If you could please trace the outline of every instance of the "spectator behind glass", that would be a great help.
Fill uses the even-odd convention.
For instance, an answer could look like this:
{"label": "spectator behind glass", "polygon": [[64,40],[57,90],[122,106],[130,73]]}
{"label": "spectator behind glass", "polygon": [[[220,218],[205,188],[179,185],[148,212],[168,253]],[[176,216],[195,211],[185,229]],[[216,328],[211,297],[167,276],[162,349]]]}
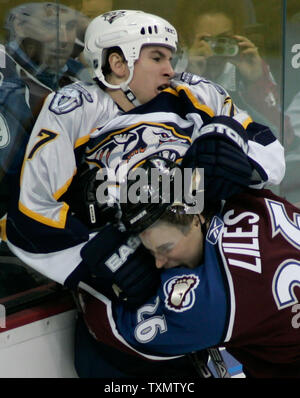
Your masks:
{"label": "spectator behind glass", "polygon": [[300,50],[299,46],[300,30],[300,5],[299,2],[293,10],[297,9],[287,20],[285,43],[286,43],[286,57],[287,59],[286,64],[287,66],[284,97],[285,101],[285,109],[295,133],[296,138],[294,141],[294,145],[286,151],[287,178],[283,180],[282,188],[287,197],[299,207],[300,207],[300,183],[298,170],[300,165],[300,95],[299,84],[300,68]]}
{"label": "spectator behind glass", "polygon": [[79,63],[73,61],[70,57],[72,53],[77,33],[77,26],[78,12],[68,7],[49,2],[37,3],[31,3],[23,4],[10,10],[6,18],[5,27],[8,33],[7,51],[25,70],[51,89],[55,89],[66,84],[59,81],[63,77],[67,77],[70,83],[82,67]]}
{"label": "spectator behind glass", "polygon": [[82,76],[83,66],[77,61],[70,58],[76,37],[77,22],[75,9],[49,2],[23,4],[10,10],[5,21],[5,26],[7,33],[7,43],[5,47],[0,49],[1,53],[0,75],[2,82],[0,90],[0,109],[2,140],[0,148],[0,195],[1,217],[6,211],[6,206],[9,199],[9,191],[8,184],[18,175],[28,137],[45,98],[49,93],[58,88],[77,80]]}
{"label": "spectator behind glass", "polygon": [[26,284],[26,273],[18,282],[22,272],[22,267],[11,264],[5,264],[5,256],[10,255],[6,245],[1,239],[5,239],[5,222],[8,205],[11,201],[11,195],[18,185],[20,171],[26,145],[35,120],[46,96],[53,91],[82,77],[83,66],[77,61],[70,58],[73,48],[76,35],[78,13],[68,7],[49,2],[36,3],[23,4],[9,10],[5,20],[5,27],[7,34],[7,42],[5,46],[0,48],[1,61],[0,66],[0,129],[1,133],[0,150],[0,226],[1,236],[0,254],[1,258],[0,293],[1,297],[35,286]]}
{"label": "spectator behind glass", "polygon": [[[251,113],[256,120],[272,127],[275,134],[280,139],[280,127],[281,119],[278,87],[270,72],[269,67],[260,55],[257,45],[262,46],[263,38],[260,32],[261,26],[255,23],[254,10],[249,15],[249,7],[252,3],[232,0],[205,0],[197,2],[185,2],[186,15],[189,22],[189,27],[182,23],[177,24],[184,38],[182,44],[186,49],[187,55],[185,61],[181,61],[180,67],[218,83],[226,88],[237,105]],[[285,122],[286,146],[292,146],[294,138],[294,133],[287,116]],[[256,43],[252,42],[248,37],[250,33]]]}

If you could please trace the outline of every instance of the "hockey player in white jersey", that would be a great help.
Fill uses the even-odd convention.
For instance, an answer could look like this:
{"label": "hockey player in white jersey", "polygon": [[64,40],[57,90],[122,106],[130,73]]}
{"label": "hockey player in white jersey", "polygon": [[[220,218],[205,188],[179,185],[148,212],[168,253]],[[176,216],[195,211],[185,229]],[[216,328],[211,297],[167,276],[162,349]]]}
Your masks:
{"label": "hockey player in white jersey", "polygon": [[[162,18],[139,11],[127,10],[117,10],[99,16],[90,23],[85,36],[85,55],[90,64],[95,80],[94,84],[77,82],[48,96],[32,132],[23,164],[20,185],[20,195],[12,202],[7,221],[7,235],[9,248],[26,263],[47,277],[72,289],[84,284],[100,291],[110,289],[105,293],[134,304],[142,301],[149,295],[156,281],[156,269],[141,247],[132,245],[130,254],[118,270],[103,270],[101,254],[96,252],[98,247],[105,247],[113,253],[129,238],[113,227],[103,233],[96,230],[100,223],[86,222],[76,215],[77,209],[71,194],[84,165],[98,169],[109,168],[116,172],[125,164],[129,170],[147,157],[157,154],[180,162],[188,148],[191,167],[202,167],[194,157],[204,152],[208,154],[204,161],[211,164],[211,176],[206,182],[215,187],[214,195],[220,199],[228,197],[242,186],[262,187],[268,184],[279,184],[283,177],[285,169],[283,148],[267,127],[255,123],[247,113],[237,108],[226,91],[221,87],[199,77],[186,73],[175,75],[171,62],[177,46],[177,33],[175,28]],[[99,274],[95,275],[90,272],[89,260],[99,262]],[[82,259],[82,248],[85,253],[91,254]],[[118,289],[111,288],[117,284]]]}
{"label": "hockey player in white jersey", "polygon": [[[78,82],[48,96],[33,130],[28,145],[22,172],[19,203],[10,213],[7,230],[10,248],[24,261],[50,278],[62,284],[76,286],[82,278],[80,250],[95,233],[89,235],[89,229],[74,217],[67,202],[62,200],[87,157],[90,167],[119,169],[123,161],[132,167],[145,157],[160,153],[174,160],[180,160],[193,141],[200,136],[206,139],[211,130],[213,141],[231,137],[232,152],[237,146],[234,140],[245,142],[244,149],[239,151],[242,155],[247,151],[246,157],[254,169],[249,184],[260,187],[268,183],[279,184],[284,174],[284,160],[283,149],[267,127],[255,124],[247,113],[237,109],[224,89],[196,76],[184,73],[175,80],[171,60],[177,44],[177,34],[175,28],[161,18],[138,11],[119,10],[104,14],[94,19],[89,26],[86,33],[85,53],[91,64],[96,82],[92,85]],[[232,167],[233,178],[239,172]]]}

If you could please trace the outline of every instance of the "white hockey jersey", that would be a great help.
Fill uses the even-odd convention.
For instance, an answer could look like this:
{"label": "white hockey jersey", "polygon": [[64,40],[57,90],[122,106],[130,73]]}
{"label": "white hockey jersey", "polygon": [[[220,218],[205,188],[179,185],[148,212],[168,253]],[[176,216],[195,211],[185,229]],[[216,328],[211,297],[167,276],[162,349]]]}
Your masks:
{"label": "white hockey jersey", "polygon": [[110,167],[117,171],[124,163],[130,168],[155,153],[174,160],[180,160],[190,145],[199,135],[199,131],[204,124],[208,124],[212,117],[220,115],[230,116],[243,125],[248,134],[249,156],[256,169],[253,175],[253,187],[259,188],[268,184],[279,184],[284,176],[285,166],[283,148],[267,127],[255,124],[247,113],[237,108],[226,91],[221,87],[194,75],[184,73],[172,82],[172,87],[165,90],[152,100],[128,112],[123,112],[111,98],[96,85],[76,83],[48,96],[32,132],[27,148],[21,175],[19,200],[12,204],[7,221],[7,234],[9,247],[19,258],[42,274],[62,284],[73,287],[83,278],[80,250],[94,234],[70,213],[68,204],[61,199],[69,188],[80,164],[87,161],[91,167]]}

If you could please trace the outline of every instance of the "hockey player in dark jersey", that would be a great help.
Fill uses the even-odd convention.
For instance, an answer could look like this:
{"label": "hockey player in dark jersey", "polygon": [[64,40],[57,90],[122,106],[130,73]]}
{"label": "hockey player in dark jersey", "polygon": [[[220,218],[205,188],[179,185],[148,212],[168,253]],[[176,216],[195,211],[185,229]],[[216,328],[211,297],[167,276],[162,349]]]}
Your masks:
{"label": "hockey player in dark jersey", "polygon": [[[300,210],[284,199],[267,190],[246,190],[229,198],[225,203],[209,201],[200,214],[190,214],[187,203],[166,202],[163,187],[156,197],[156,185],[152,180],[152,185],[143,184],[143,189],[148,195],[148,202],[126,203],[121,204],[123,214],[121,219],[127,230],[139,235],[143,244],[155,258],[156,267],[161,270],[161,284],[156,293],[139,308],[130,310],[120,303],[114,304],[102,295],[95,296],[83,294],[83,314],[92,333],[98,340],[127,351],[131,348],[133,355],[178,355],[201,350],[210,347],[224,347],[242,364],[245,376],[259,378],[300,378],[299,290],[300,280],[300,233],[299,228]],[[159,160],[159,167],[163,175],[179,167]],[[151,158],[142,167],[148,172],[158,166],[157,159]],[[103,268],[111,266],[112,257],[108,257],[103,263]],[[128,191],[137,182],[132,180],[128,185]],[[153,203],[159,197],[159,202]]]}

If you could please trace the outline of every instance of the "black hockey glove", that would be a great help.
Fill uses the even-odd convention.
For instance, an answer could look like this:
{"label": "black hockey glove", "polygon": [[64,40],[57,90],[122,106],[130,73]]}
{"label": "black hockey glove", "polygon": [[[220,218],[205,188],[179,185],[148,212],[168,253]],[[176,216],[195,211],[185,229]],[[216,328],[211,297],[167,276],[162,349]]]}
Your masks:
{"label": "black hockey glove", "polygon": [[143,246],[139,238],[135,236],[131,236],[127,233],[119,231],[115,226],[108,224],[91,240],[82,248],[81,255],[84,263],[88,268],[95,284],[94,285],[101,293],[108,295],[112,299],[117,299],[121,301],[129,307],[136,307],[142,304],[155,293],[160,283],[160,272],[155,266],[155,262],[153,257]]}
{"label": "black hockey glove", "polygon": [[184,156],[182,163],[182,168],[204,168],[204,198],[205,202],[225,199],[241,191],[250,185],[253,168],[247,156],[247,133],[239,123],[229,117],[223,116],[213,118],[211,123],[203,127],[200,131],[200,136],[193,143]]}
{"label": "black hockey glove", "polygon": [[64,198],[70,206],[70,208],[74,215],[84,223],[91,230],[98,230],[109,222],[114,222],[119,209],[118,205],[115,203],[110,207],[104,199],[102,204],[97,199],[97,189],[103,181],[101,180],[97,180],[97,172],[100,170],[96,167],[90,170],[86,169],[74,178],[74,181],[68,193],[68,198]]}

